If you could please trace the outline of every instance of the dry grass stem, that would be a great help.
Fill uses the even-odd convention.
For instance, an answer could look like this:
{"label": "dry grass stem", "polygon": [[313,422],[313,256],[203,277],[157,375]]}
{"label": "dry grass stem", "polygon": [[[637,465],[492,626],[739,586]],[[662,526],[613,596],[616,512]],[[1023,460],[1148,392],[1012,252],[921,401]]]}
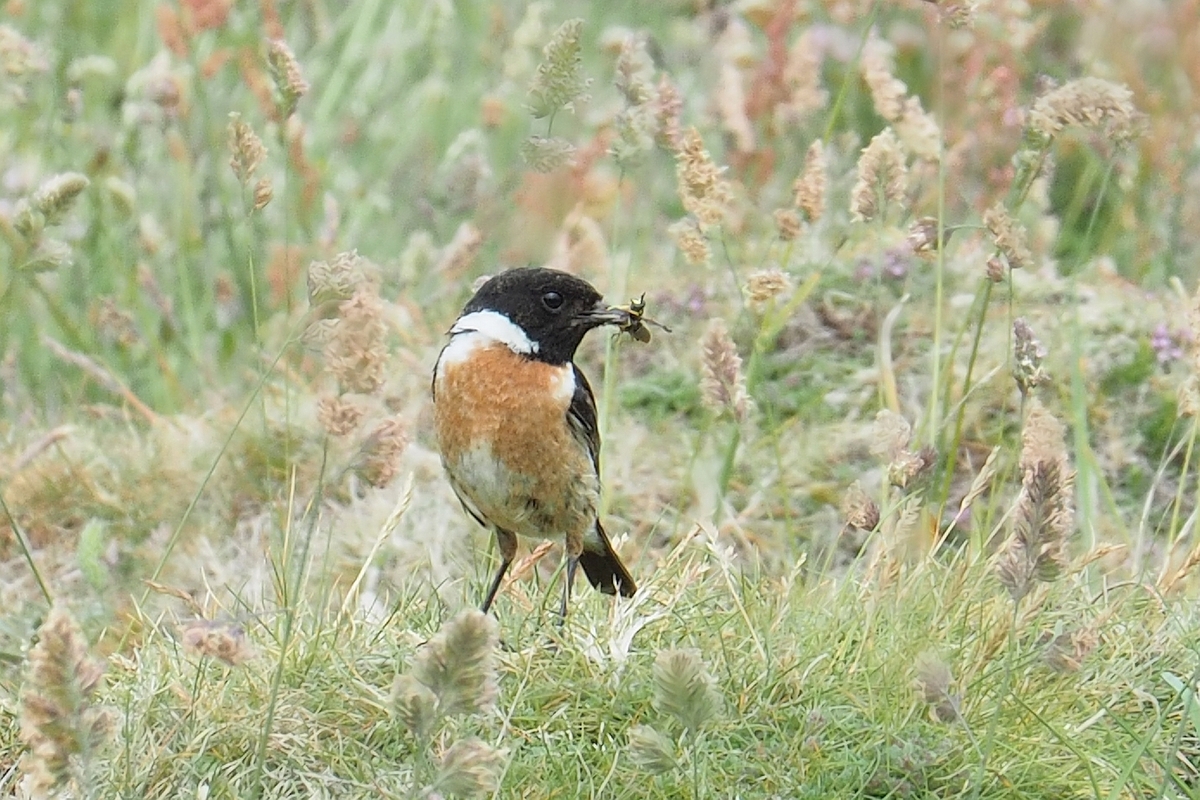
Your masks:
{"label": "dry grass stem", "polygon": [[56,340],[45,335],[41,341],[48,351],[57,358],[78,368],[94,380],[104,389],[124,400],[148,421],[156,424],[160,418],[150,407],[143,402],[118,378],[109,370],[84,354],[71,350]]}

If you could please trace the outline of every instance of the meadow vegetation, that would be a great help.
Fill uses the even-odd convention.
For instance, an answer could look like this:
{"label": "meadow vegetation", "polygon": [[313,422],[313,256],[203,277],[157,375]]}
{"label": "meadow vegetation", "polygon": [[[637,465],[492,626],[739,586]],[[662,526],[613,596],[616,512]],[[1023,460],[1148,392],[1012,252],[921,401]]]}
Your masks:
{"label": "meadow vegetation", "polygon": [[[1197,0],[895,0],[669,0],[647,3],[262,0],[4,0],[0,19],[0,797],[328,797],[1200,797],[1197,424],[1200,419],[1200,32]],[[524,549],[489,618],[473,611],[495,561],[487,537],[456,504],[432,447],[429,378],[445,332],[480,277],[532,262],[581,274],[617,304],[644,296],[648,315],[671,327],[648,342],[594,333],[578,355],[600,403],[605,524],[642,589],[618,601],[580,586],[565,625],[556,626],[558,550]]]}

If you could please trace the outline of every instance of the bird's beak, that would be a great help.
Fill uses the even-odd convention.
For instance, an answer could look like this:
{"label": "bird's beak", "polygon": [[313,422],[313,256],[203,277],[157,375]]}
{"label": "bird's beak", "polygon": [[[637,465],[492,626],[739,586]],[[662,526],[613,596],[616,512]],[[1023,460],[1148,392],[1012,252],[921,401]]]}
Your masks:
{"label": "bird's beak", "polygon": [[617,325],[622,326],[630,323],[630,315],[627,309],[608,305],[601,300],[592,308],[584,312],[576,317],[576,323],[591,328],[600,327],[606,325]]}

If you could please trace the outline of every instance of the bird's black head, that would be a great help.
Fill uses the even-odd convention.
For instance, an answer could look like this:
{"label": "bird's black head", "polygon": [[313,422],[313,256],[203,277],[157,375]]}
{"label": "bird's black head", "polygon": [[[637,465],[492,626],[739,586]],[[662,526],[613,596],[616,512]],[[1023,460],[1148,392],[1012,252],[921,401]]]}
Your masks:
{"label": "bird's black head", "polygon": [[517,268],[502,273],[485,282],[463,309],[463,316],[477,312],[496,312],[504,316],[523,331],[534,347],[531,357],[553,364],[564,364],[571,361],[584,336],[589,330],[607,324],[617,324],[626,317],[605,305],[599,292],[585,280],[561,271],[544,268]]}

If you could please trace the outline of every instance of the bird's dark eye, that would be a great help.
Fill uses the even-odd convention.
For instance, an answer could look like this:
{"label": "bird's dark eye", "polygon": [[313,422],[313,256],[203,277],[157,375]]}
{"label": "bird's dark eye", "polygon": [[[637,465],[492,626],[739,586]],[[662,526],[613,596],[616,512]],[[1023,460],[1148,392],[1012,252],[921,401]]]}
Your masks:
{"label": "bird's dark eye", "polygon": [[557,292],[551,291],[543,294],[541,299],[544,306],[551,311],[557,311],[563,304],[563,296]]}

